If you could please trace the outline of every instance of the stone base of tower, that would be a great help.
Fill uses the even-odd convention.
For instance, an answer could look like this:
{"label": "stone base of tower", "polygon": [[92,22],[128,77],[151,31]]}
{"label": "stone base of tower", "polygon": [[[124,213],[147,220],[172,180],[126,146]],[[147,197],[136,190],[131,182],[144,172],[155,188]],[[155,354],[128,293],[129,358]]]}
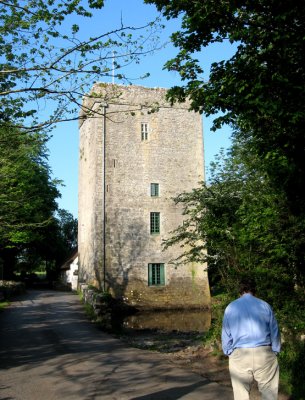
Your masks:
{"label": "stone base of tower", "polygon": [[167,286],[148,286],[139,280],[131,280],[125,285],[117,282],[109,287],[110,293],[116,298],[121,298],[125,303],[138,309],[149,309],[153,310],[164,309],[185,309],[210,308],[210,291],[207,279],[194,282],[192,279],[178,279],[180,278],[172,280]]}

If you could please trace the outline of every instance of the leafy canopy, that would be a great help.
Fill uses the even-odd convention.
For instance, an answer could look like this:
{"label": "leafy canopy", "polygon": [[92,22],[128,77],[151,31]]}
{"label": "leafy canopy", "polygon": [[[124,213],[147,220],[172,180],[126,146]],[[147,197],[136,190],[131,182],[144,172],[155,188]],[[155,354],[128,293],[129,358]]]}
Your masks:
{"label": "leafy canopy", "polygon": [[259,158],[249,151],[250,142],[245,142],[237,136],[228,154],[221,153],[213,163],[211,181],[209,185],[204,183],[198,188],[192,190],[192,192],[180,194],[174,201],[184,206],[185,221],[165,243],[165,247],[180,244],[183,253],[174,262],[178,263],[191,262],[208,263],[209,276],[212,287],[220,286],[226,290],[231,298],[237,295],[236,283],[242,275],[251,274],[256,280],[259,294],[269,301],[277,311],[281,312],[282,326],[300,330],[305,328],[299,313],[289,317],[291,303],[301,310],[304,299],[296,290],[297,284],[302,294],[304,286],[303,262],[305,255],[304,250],[305,246],[304,227],[301,220],[290,214],[287,209],[285,197],[274,191],[266,174],[262,169]]}
{"label": "leafy canopy", "polygon": [[[166,63],[165,68],[179,72],[183,82],[182,86],[172,87],[169,96],[172,101],[184,101],[186,97],[190,98],[194,110],[210,115],[222,114],[214,120],[214,130],[219,128],[224,124],[231,124],[238,127],[242,126],[244,134],[253,138],[253,145],[275,187],[281,187],[287,195],[289,207],[296,213],[304,213],[305,201],[303,183],[305,179],[305,166],[304,162],[305,142],[304,128],[305,118],[305,39],[304,30],[305,8],[304,2],[276,0],[236,1],[221,0],[217,2],[210,0],[195,1],[189,0],[146,0],[147,3],[154,3],[168,19],[182,17],[182,29],[172,35],[172,41],[178,49],[177,55]],[[203,70],[197,57],[201,52],[204,56],[205,47],[215,42],[236,44],[237,49],[234,55],[228,60],[212,63],[208,80],[203,80]]]}
{"label": "leafy canopy", "polygon": [[28,243],[34,240],[39,233],[40,229],[49,223],[53,213],[57,207],[55,199],[60,196],[56,186],[57,182],[52,180],[50,176],[50,171],[46,159],[45,136],[37,133],[22,133],[18,129],[11,127],[0,127],[0,241],[1,247],[14,247],[24,243]]}
{"label": "leafy canopy", "polygon": [[45,127],[62,120],[76,119],[79,109],[82,105],[82,98],[93,83],[114,74],[117,79],[127,79],[121,70],[128,64],[139,61],[140,56],[153,51],[157,45],[156,32],[159,26],[155,21],[140,27],[126,26],[122,23],[110,31],[103,31],[100,24],[91,25],[92,36],[86,35],[87,21],[103,7],[104,0],[68,0],[64,2],[60,0],[36,0],[26,1],[8,0],[0,2],[0,97],[1,101],[0,122],[4,124],[13,123],[31,129]]}
{"label": "leafy canopy", "polygon": [[7,278],[12,276],[17,257],[24,258],[29,248],[35,249],[36,254],[42,242],[47,241],[49,233],[51,236],[50,228],[54,220],[53,215],[57,207],[56,198],[60,196],[57,186],[58,182],[51,179],[51,173],[47,161],[47,153],[45,145],[46,137],[40,133],[25,133],[14,127],[0,126],[0,266],[3,262],[4,274]]}

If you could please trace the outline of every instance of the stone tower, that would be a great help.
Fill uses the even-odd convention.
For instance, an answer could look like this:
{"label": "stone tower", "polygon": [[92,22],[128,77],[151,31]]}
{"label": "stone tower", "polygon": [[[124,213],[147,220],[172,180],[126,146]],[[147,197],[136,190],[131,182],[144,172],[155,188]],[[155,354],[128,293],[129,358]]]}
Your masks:
{"label": "stone tower", "polygon": [[192,263],[176,266],[172,261],[182,252],[177,245],[162,251],[162,241],[170,236],[170,232],[183,223],[182,207],[174,203],[173,198],[184,191],[190,191],[204,179],[202,118],[198,113],[189,112],[187,104],[170,105],[165,99],[166,89],[115,85],[98,83],[94,85],[88,99],[84,101],[80,125],[79,198],[79,283],[91,284],[109,291],[117,298],[123,298],[126,302],[139,308],[193,308],[209,306],[210,297],[206,266]]}

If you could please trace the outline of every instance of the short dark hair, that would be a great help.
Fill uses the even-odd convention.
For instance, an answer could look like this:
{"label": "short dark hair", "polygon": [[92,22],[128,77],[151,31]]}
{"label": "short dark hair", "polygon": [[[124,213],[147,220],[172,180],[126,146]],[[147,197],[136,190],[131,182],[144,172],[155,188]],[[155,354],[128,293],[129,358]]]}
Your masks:
{"label": "short dark hair", "polygon": [[253,294],[255,294],[256,290],[256,285],[254,280],[250,278],[245,278],[239,281],[239,293],[241,294],[250,292]]}

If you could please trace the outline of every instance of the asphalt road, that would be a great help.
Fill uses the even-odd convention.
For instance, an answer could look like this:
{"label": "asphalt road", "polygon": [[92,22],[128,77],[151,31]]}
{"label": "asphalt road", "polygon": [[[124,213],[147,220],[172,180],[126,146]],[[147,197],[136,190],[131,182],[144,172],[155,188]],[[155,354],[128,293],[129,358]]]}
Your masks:
{"label": "asphalt road", "polygon": [[157,353],[127,347],[121,342],[110,335],[103,333],[87,320],[77,295],[63,292],[32,290],[23,297],[12,303],[10,307],[0,314],[0,400],[51,400],[72,399],[93,400],[97,399],[110,400],[217,400],[231,400],[233,397],[230,389],[208,381],[197,375],[174,366]]}

